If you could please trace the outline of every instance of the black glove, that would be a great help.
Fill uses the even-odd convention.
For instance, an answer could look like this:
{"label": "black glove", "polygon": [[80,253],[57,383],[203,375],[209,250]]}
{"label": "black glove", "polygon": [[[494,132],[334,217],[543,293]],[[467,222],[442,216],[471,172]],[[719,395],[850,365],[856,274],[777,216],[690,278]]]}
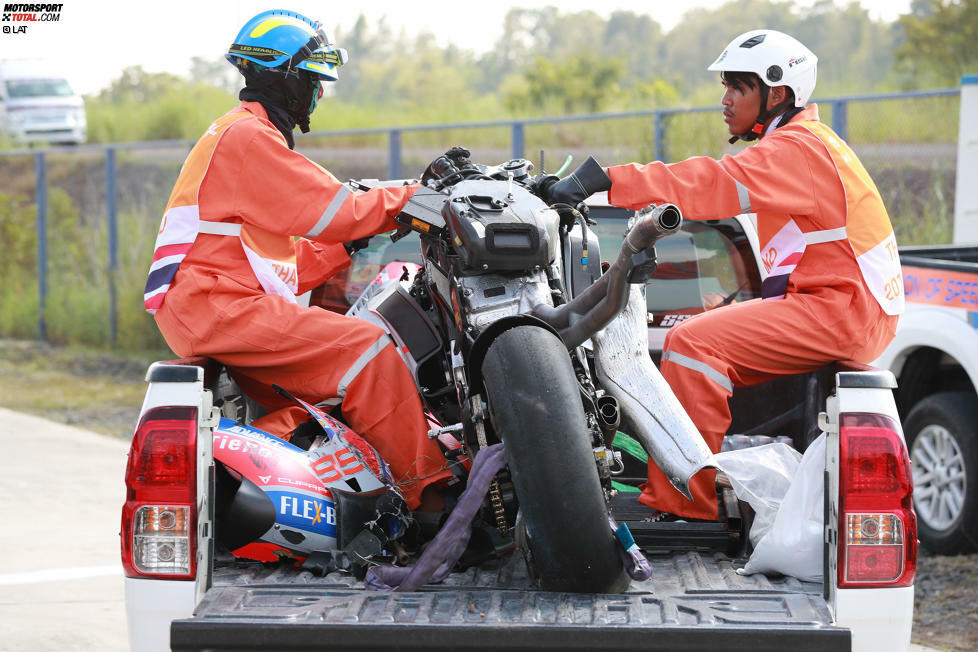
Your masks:
{"label": "black glove", "polygon": [[352,256],[356,252],[369,246],[370,236],[352,241],[343,243],[344,247],[348,254]]}
{"label": "black glove", "polygon": [[589,156],[573,173],[547,187],[541,196],[549,205],[560,203],[576,206],[592,195],[597,192],[611,190],[611,181],[604,169],[593,157]]}
{"label": "black glove", "polygon": [[421,180],[423,184],[428,185],[428,181],[432,179],[441,180],[450,177],[458,172],[458,170],[470,167],[472,165],[469,157],[471,153],[467,148],[455,146],[451,148],[442,155],[433,160],[427,167],[422,175]]}
{"label": "black glove", "polygon": [[560,178],[552,174],[540,174],[532,177],[529,181],[526,186],[528,190],[542,199],[549,204],[550,189]]}

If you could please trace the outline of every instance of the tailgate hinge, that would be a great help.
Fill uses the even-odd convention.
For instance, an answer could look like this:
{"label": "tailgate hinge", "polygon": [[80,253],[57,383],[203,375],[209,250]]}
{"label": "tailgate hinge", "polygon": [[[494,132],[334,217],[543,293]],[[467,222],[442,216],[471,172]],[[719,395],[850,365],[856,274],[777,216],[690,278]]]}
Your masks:
{"label": "tailgate hinge", "polygon": [[837,434],[839,431],[837,422],[831,422],[827,412],[822,411],[818,415],[818,425],[821,431],[832,434]]}

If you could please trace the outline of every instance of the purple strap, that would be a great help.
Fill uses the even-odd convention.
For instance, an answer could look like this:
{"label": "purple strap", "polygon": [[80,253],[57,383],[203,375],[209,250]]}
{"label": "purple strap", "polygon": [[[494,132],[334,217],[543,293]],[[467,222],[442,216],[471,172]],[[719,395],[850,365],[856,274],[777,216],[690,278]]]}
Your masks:
{"label": "purple strap", "polygon": [[424,551],[416,564],[412,567],[374,566],[367,571],[365,582],[368,589],[383,591],[413,592],[428,582],[440,582],[449,574],[465,550],[471,534],[471,523],[482,503],[492,480],[496,474],[508,461],[504,445],[500,443],[489,446],[476,454],[466,488],[442,528]]}
{"label": "purple strap", "polygon": [[617,524],[614,519],[609,517],[609,525],[619,545],[618,549],[620,557],[627,572],[631,579],[638,581],[644,581],[650,579],[653,574],[652,566],[635,542],[633,537],[625,523]]}

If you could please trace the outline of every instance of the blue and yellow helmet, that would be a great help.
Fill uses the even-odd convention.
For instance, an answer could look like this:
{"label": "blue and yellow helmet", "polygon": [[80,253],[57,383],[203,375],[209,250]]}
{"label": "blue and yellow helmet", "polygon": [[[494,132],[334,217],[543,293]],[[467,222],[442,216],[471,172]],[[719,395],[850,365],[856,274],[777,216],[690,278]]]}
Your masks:
{"label": "blue and yellow helmet", "polygon": [[337,81],[337,68],[348,61],[345,49],[337,48],[318,22],[313,21],[300,14],[284,10],[269,10],[256,15],[242,27],[226,55],[227,61],[240,68],[246,60],[266,68],[280,68],[287,71],[296,70],[306,70],[327,81]]}

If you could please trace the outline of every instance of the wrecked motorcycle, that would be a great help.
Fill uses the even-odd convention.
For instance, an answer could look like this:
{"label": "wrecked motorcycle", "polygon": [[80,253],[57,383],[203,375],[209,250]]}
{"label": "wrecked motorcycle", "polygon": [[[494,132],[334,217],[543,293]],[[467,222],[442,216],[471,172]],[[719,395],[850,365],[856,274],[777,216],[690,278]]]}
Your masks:
{"label": "wrecked motorcycle", "polygon": [[626,429],[638,439],[688,498],[688,479],[711,455],[648,356],[645,302],[639,289],[655,270],[655,240],[678,230],[682,217],[677,206],[653,206],[634,221],[616,258],[603,274],[597,237],[578,208],[566,205],[548,206],[539,196],[541,175],[531,177],[532,163],[518,158],[493,167],[474,163],[463,148],[454,148],[428,166],[421,187],[396,218],[403,227],[394,237],[417,231],[421,247],[421,269],[380,276],[347,313],[384,326],[404,353],[426,407],[443,426],[430,434],[459,433],[465,451],[472,454],[496,442],[504,442],[509,462],[490,487],[485,514],[500,532],[515,538],[538,585],[547,590],[602,593],[621,590],[628,583],[615,540],[608,531],[611,479],[622,463],[610,444],[618,428]]}
{"label": "wrecked motorcycle", "polygon": [[[403,226],[393,237],[418,232],[421,246],[421,265],[389,263],[346,314],[374,322],[389,332],[414,376],[425,407],[435,422],[429,435],[445,444],[448,462],[464,482],[468,475],[461,462],[502,441],[509,463],[492,480],[480,517],[495,527],[499,539],[516,542],[532,576],[544,591],[617,592],[628,586],[620,543],[609,529],[611,480],[622,463],[611,443],[617,429],[636,437],[677,489],[689,498],[688,478],[709,462],[712,455],[648,356],[645,300],[640,289],[655,269],[655,241],[679,229],[681,212],[673,205],[655,206],[635,216],[617,256],[603,272],[597,236],[589,227],[586,215],[571,205],[548,206],[539,195],[542,175],[532,176],[532,163],[516,158],[494,167],[471,162],[465,149],[453,148],[426,169],[423,182],[396,219]],[[233,458],[215,432],[215,457],[238,484],[249,489],[256,505],[278,500],[276,514],[266,508],[260,525],[237,537],[238,557],[283,552],[305,557],[322,550],[344,551],[368,523],[379,540],[394,540],[409,521],[383,481],[383,464],[367,464],[369,446],[316,407],[303,404],[325,432],[305,449],[277,443],[269,460],[290,457],[296,467],[282,476],[298,479],[284,490],[289,495],[271,496],[244,454]],[[314,468],[310,480],[296,469],[322,457],[327,465]],[[362,476],[352,490],[341,471],[357,468]],[[315,468],[339,472],[330,485]],[[234,508],[240,497],[236,494],[224,501]],[[389,522],[379,525],[373,516],[384,514]]]}

